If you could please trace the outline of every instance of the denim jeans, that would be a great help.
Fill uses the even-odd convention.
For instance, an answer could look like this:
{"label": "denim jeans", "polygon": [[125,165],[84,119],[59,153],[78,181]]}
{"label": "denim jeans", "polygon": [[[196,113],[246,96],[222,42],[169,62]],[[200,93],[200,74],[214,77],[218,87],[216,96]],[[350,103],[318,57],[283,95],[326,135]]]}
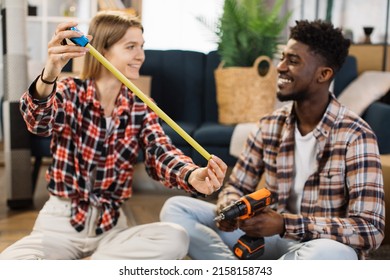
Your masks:
{"label": "denim jeans", "polygon": [[[237,259],[233,253],[232,249],[238,239],[244,232],[239,229],[232,232],[225,232],[218,229],[214,221],[216,208],[214,204],[195,198],[180,196],[174,196],[166,201],[160,213],[160,220],[164,222],[170,222],[179,224],[186,229],[190,237],[189,256],[193,259],[201,259],[205,260],[218,259]],[[346,245],[336,241],[328,239],[317,239],[305,242],[282,238],[278,235],[265,237],[265,249],[261,259],[267,260],[286,259],[317,260],[344,259],[357,259],[357,255],[354,249]]]}

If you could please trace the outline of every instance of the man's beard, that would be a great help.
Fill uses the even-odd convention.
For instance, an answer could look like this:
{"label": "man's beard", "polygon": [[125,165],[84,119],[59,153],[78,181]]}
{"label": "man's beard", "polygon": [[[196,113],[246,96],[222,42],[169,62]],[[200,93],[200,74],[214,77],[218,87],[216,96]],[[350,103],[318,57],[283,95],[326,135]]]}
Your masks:
{"label": "man's beard", "polygon": [[276,93],[277,99],[281,102],[292,101],[296,101],[303,100],[305,96],[305,93],[301,92],[294,92],[290,94],[284,95],[279,91],[277,91],[277,95]]}

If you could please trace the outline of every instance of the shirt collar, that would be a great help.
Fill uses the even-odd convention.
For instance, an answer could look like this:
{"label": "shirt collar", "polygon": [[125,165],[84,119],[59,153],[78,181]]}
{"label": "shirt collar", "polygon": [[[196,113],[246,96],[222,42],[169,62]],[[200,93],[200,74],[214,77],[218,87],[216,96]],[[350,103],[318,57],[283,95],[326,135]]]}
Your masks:
{"label": "shirt collar", "polygon": [[[132,92],[124,85],[122,84],[120,91],[120,92],[116,101],[117,112],[119,116],[120,115],[124,112],[130,112],[130,108],[134,102],[134,96]],[[96,93],[96,84],[94,79],[89,79],[91,80],[87,80],[86,101],[86,102],[91,104],[95,107],[98,108],[100,107],[100,103],[97,98]]]}
{"label": "shirt collar", "polygon": [[333,94],[330,94],[330,101],[326,110],[320,122],[317,126],[314,131],[314,135],[317,137],[321,134],[327,137],[330,135],[330,131],[334,126],[336,122],[338,117],[342,112],[342,107],[340,103],[338,101]]}
{"label": "shirt collar", "polygon": [[[315,137],[319,138],[320,134],[326,137],[330,134],[330,130],[334,127],[334,123],[335,123],[339,115],[342,114],[342,107],[341,105],[334,95],[330,93],[330,101],[324,114],[321,120],[316,127],[313,132]],[[288,110],[291,111],[286,120],[286,124],[289,126],[293,124],[295,124],[296,118],[296,117],[293,110],[293,102]]]}

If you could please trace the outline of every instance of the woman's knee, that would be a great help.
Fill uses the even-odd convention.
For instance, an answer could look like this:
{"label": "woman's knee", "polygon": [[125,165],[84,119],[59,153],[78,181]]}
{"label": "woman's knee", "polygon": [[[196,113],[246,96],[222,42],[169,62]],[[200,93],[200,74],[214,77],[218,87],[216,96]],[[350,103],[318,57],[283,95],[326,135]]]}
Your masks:
{"label": "woman's knee", "polygon": [[189,235],[185,229],[181,226],[177,224],[173,223],[169,223],[165,222],[160,225],[164,228],[163,230],[167,233],[166,238],[169,239],[165,243],[166,246],[163,250],[166,255],[168,259],[182,259],[187,255],[189,247],[190,241]]}
{"label": "woman's knee", "polygon": [[43,257],[42,252],[41,252],[34,250],[30,250],[26,248],[20,248],[16,246],[15,245],[15,244],[7,248],[2,252],[0,254],[0,260],[38,260],[43,259]]}

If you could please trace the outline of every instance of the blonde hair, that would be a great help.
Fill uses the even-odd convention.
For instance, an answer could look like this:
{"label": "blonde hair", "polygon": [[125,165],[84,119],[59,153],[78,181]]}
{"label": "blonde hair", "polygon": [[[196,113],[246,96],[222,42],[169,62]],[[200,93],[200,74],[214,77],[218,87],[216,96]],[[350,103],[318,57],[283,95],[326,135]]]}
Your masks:
{"label": "blonde hair", "polygon": [[[98,13],[97,13],[90,23],[88,34],[93,36],[93,37],[90,43],[96,50],[102,54],[123,37],[128,29],[128,28],[133,27],[139,28],[143,31],[143,27],[139,18],[137,17],[122,11],[103,11]],[[83,68],[81,74],[81,79],[95,78],[103,66],[90,54],[88,53],[85,55]]]}

